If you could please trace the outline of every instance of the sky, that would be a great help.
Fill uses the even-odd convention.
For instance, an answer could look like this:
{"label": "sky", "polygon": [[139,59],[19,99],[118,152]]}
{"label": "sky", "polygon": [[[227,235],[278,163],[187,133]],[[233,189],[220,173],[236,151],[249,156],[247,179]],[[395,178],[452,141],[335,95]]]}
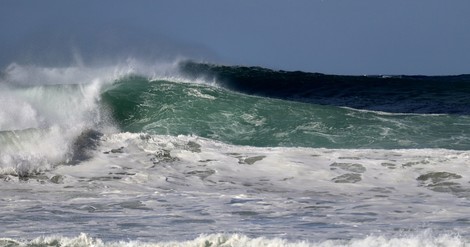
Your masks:
{"label": "sky", "polygon": [[12,63],[39,63],[52,66],[65,65],[72,62],[88,63],[107,62],[131,56],[147,60],[185,58],[232,65],[262,66],[274,69],[297,70],[335,74],[414,74],[435,75],[470,74],[470,1],[466,0],[291,0],[241,0],[237,1],[219,0],[175,0],[169,1],[149,0],[123,1],[119,0],[83,1],[59,0],[28,1],[22,0],[1,0],[0,5],[0,68]]}

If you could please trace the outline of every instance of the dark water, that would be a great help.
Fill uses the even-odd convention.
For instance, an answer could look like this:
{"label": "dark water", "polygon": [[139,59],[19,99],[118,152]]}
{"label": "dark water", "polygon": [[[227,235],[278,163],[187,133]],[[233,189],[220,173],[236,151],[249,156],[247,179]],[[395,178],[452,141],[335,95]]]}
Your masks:
{"label": "dark water", "polygon": [[249,94],[326,105],[343,106],[361,109],[399,113],[424,113],[455,114],[466,115],[470,114],[470,75],[446,76],[355,76],[329,75],[318,73],[275,71],[259,67],[233,67],[189,62],[181,63],[181,72],[193,78],[203,77],[210,81],[214,79],[227,88]]}

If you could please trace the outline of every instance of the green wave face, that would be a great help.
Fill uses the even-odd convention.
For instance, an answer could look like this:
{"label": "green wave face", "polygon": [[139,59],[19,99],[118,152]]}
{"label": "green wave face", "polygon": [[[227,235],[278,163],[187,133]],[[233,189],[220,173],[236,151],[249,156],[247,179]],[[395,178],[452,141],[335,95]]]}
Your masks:
{"label": "green wave face", "polygon": [[470,117],[449,115],[388,114],[329,106],[301,103],[261,97],[250,96],[215,87],[191,83],[180,83],[162,80],[150,81],[141,77],[128,77],[116,82],[102,92],[102,99],[108,105],[117,123],[123,131],[173,135],[196,135],[239,145],[262,146],[289,146],[339,148],[435,148],[470,149]]}

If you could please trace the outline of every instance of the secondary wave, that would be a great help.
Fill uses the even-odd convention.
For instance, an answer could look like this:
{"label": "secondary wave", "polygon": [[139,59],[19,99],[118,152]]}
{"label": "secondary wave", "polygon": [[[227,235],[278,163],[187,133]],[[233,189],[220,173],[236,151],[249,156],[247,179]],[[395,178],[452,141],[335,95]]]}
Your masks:
{"label": "secondary wave", "polygon": [[377,236],[371,236],[360,239],[346,240],[327,240],[322,242],[290,241],[280,238],[276,238],[272,239],[260,237],[256,238],[251,238],[245,235],[235,234],[218,234],[202,235],[193,240],[183,241],[153,242],[128,241],[114,242],[103,242],[102,240],[93,238],[83,233],[77,237],[72,238],[68,237],[50,236],[37,238],[30,241],[19,241],[12,239],[0,239],[0,246],[7,246],[15,247],[24,246],[85,246],[98,246],[96,247],[112,246],[116,247],[123,246],[149,246],[160,247],[171,246],[175,247],[180,246],[209,246],[213,247],[222,246],[226,247],[267,246],[309,247],[335,247],[362,246],[366,247],[371,246],[385,246],[396,247],[409,246],[448,247],[463,246],[467,245],[469,241],[460,237],[447,234],[438,234],[434,235],[430,231],[413,235],[395,237]]}

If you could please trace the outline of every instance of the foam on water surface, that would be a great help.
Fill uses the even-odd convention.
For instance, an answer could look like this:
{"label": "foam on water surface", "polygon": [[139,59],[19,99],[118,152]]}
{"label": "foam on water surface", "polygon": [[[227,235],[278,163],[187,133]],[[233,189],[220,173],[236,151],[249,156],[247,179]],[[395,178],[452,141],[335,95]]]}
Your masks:
{"label": "foam on water surface", "polygon": [[[283,237],[287,239],[317,240],[341,237],[347,240],[366,237],[371,234],[390,236],[403,231],[414,232],[430,228],[449,233],[468,235],[468,213],[470,190],[467,163],[470,153],[466,151],[434,150],[356,150],[297,148],[260,148],[245,146],[234,146],[195,136],[165,136],[142,134],[121,133],[103,135],[91,159],[74,165],[62,165],[22,180],[10,174],[2,175],[2,197],[0,205],[3,209],[0,230],[5,236],[16,238],[23,236],[39,236],[52,232],[68,236],[93,229],[93,235],[104,240],[129,239],[153,241],[158,231],[158,240],[175,240],[175,230],[179,239],[193,239],[197,234],[223,232],[244,234],[249,237]],[[49,224],[46,233],[42,224]]]}
{"label": "foam on water surface", "polygon": [[390,238],[382,236],[369,236],[362,239],[344,240],[329,240],[321,242],[297,241],[290,241],[280,238],[252,238],[239,234],[218,234],[202,235],[192,240],[184,241],[152,242],[132,241],[104,242],[100,239],[93,238],[83,233],[76,237],[65,237],[55,236],[41,237],[28,241],[21,241],[5,238],[0,240],[0,246],[9,246],[13,247],[20,246],[56,246],[73,247],[71,246],[122,247],[138,246],[147,247],[193,247],[209,246],[214,247],[220,246],[231,247],[246,247],[255,246],[276,247],[280,246],[289,247],[369,247],[376,246],[399,247],[419,247],[423,246],[430,247],[463,247],[469,244],[468,240],[452,234],[436,234],[431,231],[424,231],[417,234],[402,234],[401,236]]}

